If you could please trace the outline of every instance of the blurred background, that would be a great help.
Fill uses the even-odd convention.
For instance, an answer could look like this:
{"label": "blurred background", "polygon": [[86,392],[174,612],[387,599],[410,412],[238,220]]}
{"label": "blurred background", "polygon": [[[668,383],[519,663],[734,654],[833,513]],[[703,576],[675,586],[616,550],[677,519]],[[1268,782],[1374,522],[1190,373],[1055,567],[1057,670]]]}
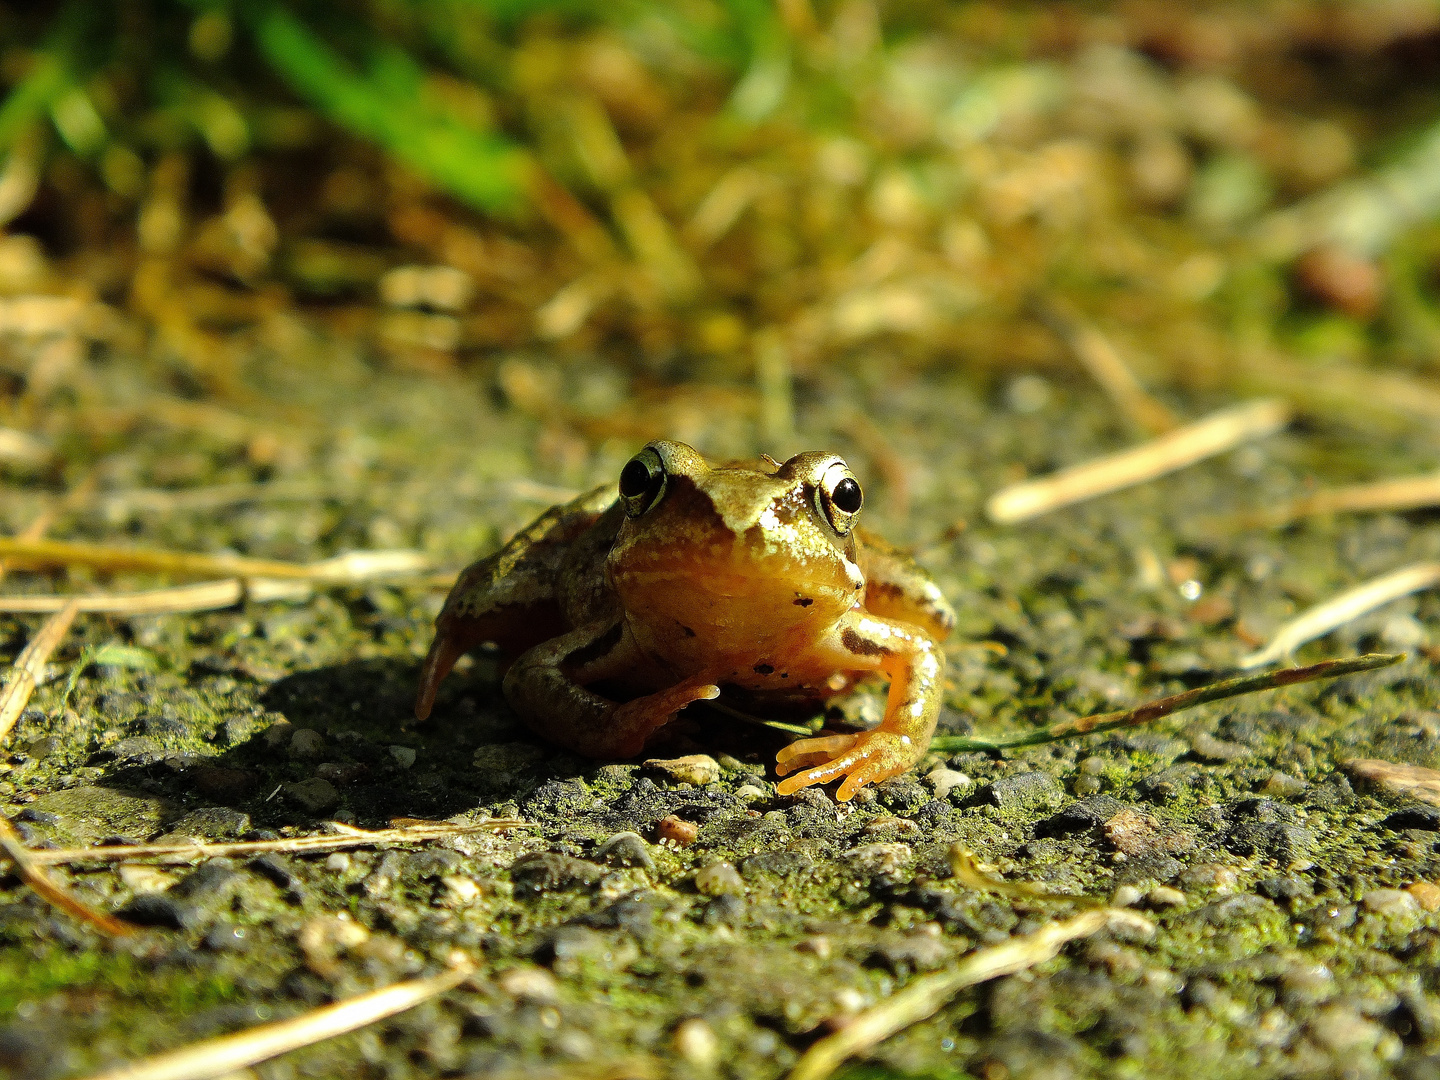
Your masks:
{"label": "blurred background", "polygon": [[[1025,425],[1076,413],[1112,445],[1165,429],[1187,413],[1249,395],[1279,393],[1322,422],[1364,432],[1426,431],[1439,416],[1440,6],[1425,0],[1256,3],[942,3],[923,0],[620,0],[374,0],[72,2],[0,4],[0,294],[0,460],[12,533],[71,491],[71,535],[157,532],[157,540],[297,557],[358,546],[418,546],[453,564],[569,490],[612,476],[640,441],[668,434],[722,457],[835,445],[853,456],[904,539],[933,541],[946,521],[904,537],[911,497],[938,496],[958,521],[1000,482],[1066,462],[1064,445],[1028,452]],[[913,422],[886,419],[898,402],[933,401],[939,385],[964,386],[973,415],[999,410],[982,463],[938,464]],[[211,536],[215,515],[156,523],[184,488],[197,508],[257,499],[252,484],[304,508],[248,509]],[[1339,453],[1332,480],[1374,475]],[[965,408],[954,406],[950,442],[965,442]]]}

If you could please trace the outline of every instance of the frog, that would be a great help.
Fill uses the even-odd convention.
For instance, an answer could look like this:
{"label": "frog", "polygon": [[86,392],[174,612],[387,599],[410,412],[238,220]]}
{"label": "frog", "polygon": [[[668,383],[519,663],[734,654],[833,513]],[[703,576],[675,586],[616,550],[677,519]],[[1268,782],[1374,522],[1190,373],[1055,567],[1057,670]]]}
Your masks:
{"label": "frog", "polygon": [[837,800],[914,767],[926,753],[941,708],[945,677],[944,642],[955,624],[955,612],[936,583],[905,551],[858,527],[864,501],[862,485],[840,454],[821,452],[714,465],[685,443],[657,439],[632,456],[614,481],[550,509],[498,550],[462,571],[436,620],[436,633],[421,671],[415,714],[423,722],[432,711],[438,688],[461,656],[487,643],[499,655],[504,698],[533,731],[551,743],[591,759],[636,758],[656,733],[689,705],[724,696],[750,714],[822,708],[869,676],[889,678],[884,717],[870,731],[821,733],[789,743],[775,757],[781,795],[838,780]]}

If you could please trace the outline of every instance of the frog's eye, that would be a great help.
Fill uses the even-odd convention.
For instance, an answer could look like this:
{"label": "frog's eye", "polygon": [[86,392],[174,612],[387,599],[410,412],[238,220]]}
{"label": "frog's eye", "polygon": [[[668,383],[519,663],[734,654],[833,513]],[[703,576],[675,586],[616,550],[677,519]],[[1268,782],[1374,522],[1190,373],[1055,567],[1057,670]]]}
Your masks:
{"label": "frog's eye", "polygon": [[835,462],[826,469],[817,487],[817,499],[819,507],[837,533],[844,537],[851,531],[863,505],[863,493],[858,481],[843,462]]}
{"label": "frog's eye", "polygon": [[654,449],[647,447],[634,457],[622,470],[619,480],[619,493],[625,505],[627,516],[632,518],[640,516],[655,503],[663,491],[666,478],[664,465],[659,455]]}

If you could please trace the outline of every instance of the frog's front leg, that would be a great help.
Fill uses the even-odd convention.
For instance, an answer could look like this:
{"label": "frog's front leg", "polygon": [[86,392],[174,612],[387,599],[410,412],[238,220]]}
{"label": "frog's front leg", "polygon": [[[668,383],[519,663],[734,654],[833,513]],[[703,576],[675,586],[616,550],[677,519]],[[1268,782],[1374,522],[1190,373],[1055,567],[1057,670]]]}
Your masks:
{"label": "frog's front leg", "polygon": [[845,777],[835,797],[847,802],[862,786],[902,773],[917,763],[927,750],[941,707],[944,676],[944,655],[933,638],[915,625],[857,612],[843,620],[821,645],[826,659],[839,671],[883,671],[891,680],[884,719],[877,728],[855,735],[837,735],[797,740],[777,754],[777,771],[782,775],[797,773],[777,786],[779,794],[790,794],[803,788]]}
{"label": "frog's front leg", "polygon": [[721,691],[704,676],[684,680],[663,690],[620,703],[588,690],[586,684],[627,675],[652,663],[639,649],[623,619],[590,623],[560,637],[539,644],[520,656],[505,676],[503,690],[512,707],[546,740],[591,758],[626,758],[639,755],[650,735],[673,718],[677,711],[693,701],[714,699]]}

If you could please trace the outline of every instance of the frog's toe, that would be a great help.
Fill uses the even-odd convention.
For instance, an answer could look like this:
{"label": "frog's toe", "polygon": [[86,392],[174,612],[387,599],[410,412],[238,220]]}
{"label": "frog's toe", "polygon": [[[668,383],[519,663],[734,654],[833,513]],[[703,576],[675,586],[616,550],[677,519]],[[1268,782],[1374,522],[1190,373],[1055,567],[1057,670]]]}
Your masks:
{"label": "frog's toe", "polygon": [[[901,773],[911,766],[916,758],[913,741],[909,737],[878,729],[855,736],[834,736],[799,741],[786,748],[777,757],[777,770],[783,774],[797,768],[804,770],[781,782],[776,789],[779,794],[787,795],[810,786],[845,777],[836,795],[837,801],[849,801],[860,788]],[[835,747],[821,763],[807,767],[812,757],[823,752],[822,748],[805,745],[832,742]],[[803,765],[796,759],[804,759]]]}
{"label": "frog's toe", "polygon": [[777,773],[781,776],[830,761],[853,745],[859,736],[855,734],[837,734],[796,740],[779,751],[776,758]]}

